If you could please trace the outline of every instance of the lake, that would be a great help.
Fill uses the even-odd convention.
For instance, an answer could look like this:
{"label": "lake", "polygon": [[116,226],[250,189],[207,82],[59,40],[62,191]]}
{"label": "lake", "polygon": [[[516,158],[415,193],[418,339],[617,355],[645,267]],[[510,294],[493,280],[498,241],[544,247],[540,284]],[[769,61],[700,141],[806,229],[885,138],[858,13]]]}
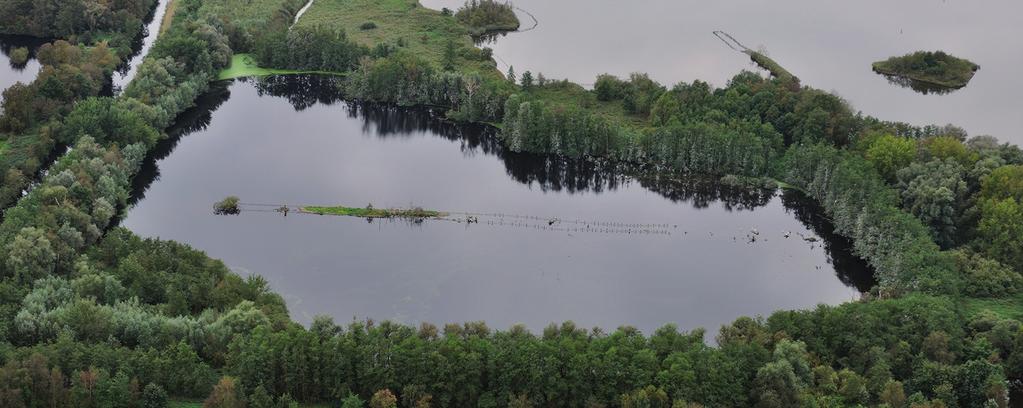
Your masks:
{"label": "lake", "polygon": [[[496,329],[522,322],[536,332],[549,323],[571,320],[582,326],[611,330],[627,323],[648,332],[669,322],[684,328],[706,327],[712,331],[740,316],[852,301],[872,285],[870,269],[849,252],[849,242],[834,236],[819,209],[796,193],[731,188],[696,178],[678,180],[635,178],[627,170],[591,163],[565,161],[506,152],[488,129],[450,125],[423,111],[348,104],[333,92],[332,78],[280,77],[264,81],[220,83],[202,99],[200,106],[184,115],[138,181],[135,204],[122,224],[142,236],[176,240],[206,251],[242,274],[261,274],[285,297],[293,318],[305,323],[322,313],[343,322],[353,318],[438,323],[483,320]],[[450,212],[457,221],[463,212],[480,214],[479,224],[429,219],[421,223],[275,213],[270,204],[396,207],[416,206]],[[238,195],[250,210],[236,216],[214,216],[212,204],[228,195]]]}
{"label": "lake", "polygon": [[[566,78],[579,83],[591,83],[601,72],[624,76],[632,72],[645,72],[669,87],[680,81],[704,80],[721,87],[741,69],[753,69],[747,56],[733,51],[711,33],[715,30],[725,30],[751,49],[761,48],[809,86],[840,94],[865,114],[920,125],[953,123],[966,129],[971,135],[988,134],[1016,144],[1023,144],[1023,116],[1019,115],[1019,96],[1023,91],[1023,51],[1023,28],[1017,16],[1023,15],[1023,3],[1012,0],[976,2],[936,0],[829,2],[798,0],[779,2],[753,1],[710,2],[706,1],[653,0],[630,3],[608,0],[514,0],[514,5],[535,15],[540,24],[531,31],[509,34],[486,46],[492,47],[503,71],[510,63],[517,72],[543,72],[547,78]],[[940,50],[977,62],[982,67],[966,88],[944,95],[922,94],[888,83],[887,79],[871,71],[871,62],[919,50]],[[430,8],[460,8],[463,0],[422,0]],[[532,19],[519,12],[524,29],[532,26]]]}

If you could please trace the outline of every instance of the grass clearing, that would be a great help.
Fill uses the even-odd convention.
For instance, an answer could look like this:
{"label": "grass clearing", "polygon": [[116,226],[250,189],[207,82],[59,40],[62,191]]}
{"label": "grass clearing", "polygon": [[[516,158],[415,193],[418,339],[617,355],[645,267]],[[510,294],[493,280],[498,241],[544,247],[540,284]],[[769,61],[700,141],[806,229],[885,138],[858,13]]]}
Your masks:
{"label": "grass clearing", "polygon": [[169,0],[169,3],[167,4],[165,12],[162,18],[159,30],[159,33],[162,34],[170,27],[174,17],[177,7],[177,0]]}
{"label": "grass clearing", "polygon": [[985,310],[993,312],[1001,318],[1012,319],[1023,319],[1023,294],[1014,295],[1002,298],[962,298],[964,310],[968,317],[972,317]]}
{"label": "grass clearing", "polygon": [[626,111],[622,100],[602,101],[598,100],[595,93],[584,88],[580,85],[568,82],[556,82],[545,86],[535,86],[522,93],[530,100],[541,100],[553,105],[574,106],[585,109],[593,113],[615,121],[620,124],[635,127],[644,127],[648,125],[648,120],[645,116],[632,114]]}
{"label": "grass clearing", "polygon": [[218,80],[224,80],[248,77],[256,77],[277,75],[317,74],[343,76],[343,73],[316,71],[290,70],[284,69],[273,69],[260,67],[252,56],[248,54],[235,54],[232,58],[230,66],[219,73]]}
{"label": "grass clearing", "polygon": [[[316,0],[296,25],[309,28],[319,27],[342,28],[353,42],[373,48],[380,44],[395,46],[403,44],[402,48],[438,67],[443,66],[444,52],[449,42],[454,44],[458,55],[456,62],[457,68],[464,72],[478,72],[500,76],[493,62],[472,57],[478,53],[467,28],[452,16],[445,16],[439,11],[424,7],[416,0]],[[363,25],[372,22],[374,29],[362,29]]]}
{"label": "grass clearing", "polygon": [[271,19],[282,7],[287,6],[297,11],[306,2],[301,0],[204,0],[200,10],[200,16],[209,13],[228,18],[233,22],[247,29],[257,29]]}

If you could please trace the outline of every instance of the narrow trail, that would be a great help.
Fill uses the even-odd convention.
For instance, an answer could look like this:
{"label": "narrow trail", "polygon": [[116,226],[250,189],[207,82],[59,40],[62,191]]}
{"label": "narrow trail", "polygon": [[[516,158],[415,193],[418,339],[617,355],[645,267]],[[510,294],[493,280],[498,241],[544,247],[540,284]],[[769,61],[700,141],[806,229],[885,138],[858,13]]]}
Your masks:
{"label": "narrow trail", "polygon": [[314,1],[315,0],[309,0],[307,4],[300,9],[296,14],[294,18],[293,23],[289,28],[290,31],[299,21],[299,20],[304,13],[313,5]]}

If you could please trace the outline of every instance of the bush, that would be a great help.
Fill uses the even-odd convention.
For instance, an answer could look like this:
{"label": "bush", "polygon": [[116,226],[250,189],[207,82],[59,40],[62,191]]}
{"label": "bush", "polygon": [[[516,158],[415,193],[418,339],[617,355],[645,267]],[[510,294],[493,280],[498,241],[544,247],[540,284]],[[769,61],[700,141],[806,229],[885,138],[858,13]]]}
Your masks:
{"label": "bush", "polygon": [[1000,297],[1017,293],[1023,288],[1023,276],[1004,265],[998,262],[968,251],[952,251],[964,283],[963,290],[965,294],[975,297]]}
{"label": "bush", "polygon": [[20,65],[27,64],[30,54],[28,49],[24,47],[19,47],[12,50],[10,54],[10,59],[13,64]]}
{"label": "bush", "polygon": [[157,384],[149,383],[143,390],[141,400],[141,408],[166,408],[168,405],[168,396],[165,390]]}
{"label": "bush", "polygon": [[214,214],[219,215],[236,215],[240,214],[239,203],[239,198],[235,196],[230,196],[218,202],[214,206]]}

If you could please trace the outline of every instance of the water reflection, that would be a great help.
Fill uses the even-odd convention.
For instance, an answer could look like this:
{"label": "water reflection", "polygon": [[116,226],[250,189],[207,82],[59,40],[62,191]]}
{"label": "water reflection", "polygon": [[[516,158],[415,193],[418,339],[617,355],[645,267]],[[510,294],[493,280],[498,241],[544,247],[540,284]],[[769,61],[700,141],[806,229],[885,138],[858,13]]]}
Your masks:
{"label": "water reflection", "polygon": [[916,92],[926,95],[930,94],[943,95],[951,93],[962,88],[952,88],[900,76],[877,73],[886,78],[889,83],[904,88],[909,88]]}
{"label": "water reflection", "polygon": [[499,157],[505,165],[508,176],[522,184],[535,185],[543,192],[558,192],[565,191],[569,193],[613,191],[623,185],[634,182],[676,203],[689,203],[695,208],[706,208],[713,203],[721,202],[727,210],[750,210],[766,205],[775,195],[775,190],[725,185],[714,178],[652,173],[628,164],[584,159],[572,159],[511,152],[503,148],[493,127],[471,124],[457,124],[446,120],[436,112],[424,109],[345,101],[340,90],[340,79],[313,75],[269,77],[253,81],[259,96],[271,96],[285,99],[299,112],[318,104],[331,105],[341,103],[350,118],[363,122],[363,132],[382,138],[409,137],[425,132],[458,142],[463,153],[470,156],[478,152]]}
{"label": "water reflection", "polygon": [[793,213],[798,220],[813,231],[816,235],[822,238],[820,243],[828,254],[828,261],[836,271],[839,278],[848,285],[855,287],[862,293],[868,292],[876,283],[873,271],[865,261],[853,253],[851,240],[835,233],[833,224],[824,214],[824,210],[819,204],[798,191],[790,190],[784,190],[781,195],[785,208]]}
{"label": "water reflection", "polygon": [[[30,37],[18,36],[0,35],[0,53],[4,62],[0,62],[0,92],[1,92],[17,82],[28,83],[34,79],[38,73],[40,65],[36,59],[36,54],[40,46],[47,41]],[[18,48],[26,48],[29,52],[27,61],[21,63],[17,63],[11,59],[11,53]]]}
{"label": "water reflection", "polygon": [[[867,265],[849,254],[848,243],[832,235],[818,209],[776,191],[723,186],[712,179],[646,176],[633,167],[588,161],[575,161],[506,152],[490,128],[455,125],[428,111],[343,102],[331,77],[295,77],[219,84],[193,109],[179,119],[170,139],[145,163],[125,225],[141,235],[175,239],[201,248],[239,271],[263,274],[287,300],[295,318],[306,323],[317,313],[401,320],[405,322],[486,320],[497,328],[521,321],[536,330],[551,321],[572,319],[585,326],[612,328],[629,322],[646,331],[668,322],[711,329],[738,316],[845,301],[872,285]],[[215,217],[209,207],[228,193],[252,202],[405,206],[410,203],[444,211],[484,212],[670,225],[668,234],[589,234],[564,230],[493,225],[430,221],[410,226],[336,217],[290,216],[256,213],[233,217]],[[815,244],[781,236],[786,230],[824,239]],[[752,228],[763,232],[755,243],[745,240]],[[792,293],[793,282],[804,290]]]}
{"label": "water reflection", "polygon": [[[626,77],[630,72],[644,72],[669,87],[680,81],[703,80],[720,87],[749,64],[749,58],[724,47],[711,32],[724,29],[753,49],[765,48],[776,61],[801,79],[804,85],[838,93],[866,115],[918,125],[954,123],[976,134],[989,134],[1017,144],[1023,143],[1023,122],[1018,95],[1023,86],[1018,67],[1023,66],[1023,28],[1017,16],[1023,14],[1023,2],[1016,0],[992,0],[983,2],[919,0],[890,1],[822,2],[817,0],[696,2],[669,0],[650,0],[635,4],[612,0],[515,0],[515,5],[535,14],[542,24],[530,32],[512,33],[485,46],[492,48],[503,72],[512,64],[517,72],[544,73],[547,78],[566,78],[578,83],[590,83],[602,72]],[[972,80],[969,86],[938,98],[889,85],[871,70],[871,62],[919,50],[941,50],[982,64],[984,72]],[[421,0],[424,6],[435,9],[460,7],[464,0]]]}
{"label": "water reflection", "polygon": [[177,117],[174,123],[167,131],[167,138],[159,142],[144,160],[139,173],[132,181],[132,189],[128,202],[129,207],[145,198],[145,193],[152,184],[159,180],[160,172],[157,163],[171,154],[182,138],[190,134],[205,130],[210,124],[215,111],[230,98],[229,84],[224,82],[216,82],[211,84],[210,89],[196,100],[196,106],[187,110]]}

